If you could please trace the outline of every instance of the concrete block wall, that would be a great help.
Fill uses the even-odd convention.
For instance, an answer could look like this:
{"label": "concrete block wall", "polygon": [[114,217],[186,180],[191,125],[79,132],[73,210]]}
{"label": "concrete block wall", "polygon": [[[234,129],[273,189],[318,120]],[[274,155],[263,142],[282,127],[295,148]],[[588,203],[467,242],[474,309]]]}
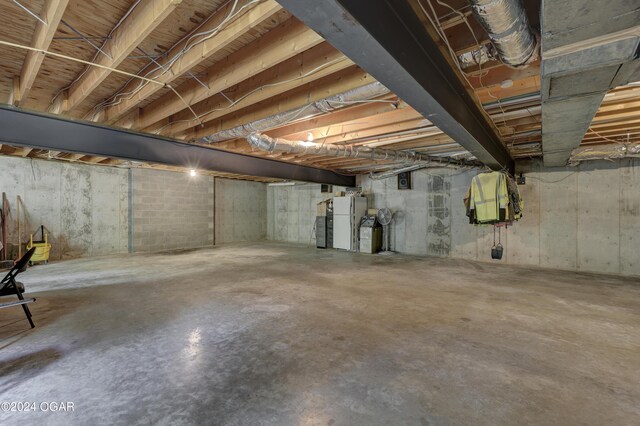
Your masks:
{"label": "concrete block wall", "polygon": [[7,193],[11,211],[8,241],[17,248],[18,239],[17,226],[18,210],[16,197],[20,196],[23,202],[28,222],[22,224],[22,242],[27,241],[30,233],[34,231],[42,224],[50,231],[49,237],[53,245],[51,255],[51,259],[127,252],[128,232],[128,181],[127,170],[68,163],[10,157],[0,157],[0,191]]}
{"label": "concrete block wall", "polygon": [[266,238],[267,218],[267,193],[266,184],[200,176],[193,179],[183,173],[146,169],[128,169],[63,162],[0,156],[0,192],[6,192],[11,208],[8,244],[17,256],[17,213],[16,196],[21,196],[27,215],[28,223],[23,225],[23,246],[30,233],[43,224],[49,230],[52,243],[52,260],[84,256],[191,248],[241,241],[257,241]]}
{"label": "concrete block wall", "polygon": [[194,248],[214,245],[214,195],[213,176],[199,176],[192,178],[184,173],[147,169],[131,169],[132,207],[132,252],[148,252],[177,249]]}
{"label": "concrete block wall", "polygon": [[[267,186],[267,239],[271,240],[315,245],[315,235],[314,231],[317,203],[333,197],[332,193],[321,193],[321,184],[301,184],[293,186]],[[333,186],[333,191],[341,191],[345,188]]]}
{"label": "concrete block wall", "polygon": [[133,208],[132,231],[132,251],[142,252],[201,247],[218,244],[247,241],[257,241],[265,239],[267,223],[266,204],[266,185],[262,183],[201,176],[193,178],[183,173],[145,169],[132,169],[132,202]]}
{"label": "concrete block wall", "polygon": [[234,242],[265,240],[267,232],[267,192],[265,184],[257,182],[235,180],[215,178],[215,244]]}

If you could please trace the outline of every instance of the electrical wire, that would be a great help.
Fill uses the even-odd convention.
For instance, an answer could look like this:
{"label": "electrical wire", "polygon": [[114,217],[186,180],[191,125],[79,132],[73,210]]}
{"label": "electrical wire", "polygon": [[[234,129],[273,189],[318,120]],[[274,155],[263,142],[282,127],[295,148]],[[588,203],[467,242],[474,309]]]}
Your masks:
{"label": "electrical wire", "polygon": [[546,180],[527,174],[527,179],[531,179],[539,181],[545,183],[551,184],[560,182],[577,173],[577,171],[573,172],[572,172],[566,176],[560,179],[554,181],[550,181]]}
{"label": "electrical wire", "polygon": [[[485,89],[488,95],[496,101],[504,117],[505,112],[502,106],[500,99],[492,94],[490,89],[484,85],[482,81],[482,77],[487,76],[489,71],[482,71],[482,63],[478,60],[476,62],[479,68],[480,72],[478,75],[478,80],[481,88]],[[482,47],[477,37],[466,16],[452,7],[445,3],[440,0],[436,0],[438,4],[442,5],[447,7],[456,13],[458,13],[466,25],[470,32],[479,51]],[[506,119],[503,118],[503,123],[506,128]],[[460,68],[461,72],[465,72]],[[442,29],[442,30],[444,34],[444,29]],[[458,58],[454,58],[455,61]],[[501,59],[498,57],[499,61]]]}
{"label": "electrical wire", "polygon": [[158,81],[134,74],[96,63],[76,58],[42,49],[10,42],[0,40],[0,44],[8,46],[27,50],[45,54],[46,55],[68,60],[108,70],[112,72],[147,81],[147,82],[169,87],[169,85]]}
{"label": "electrical wire", "polygon": [[351,104],[368,103],[389,103],[396,104],[399,102],[395,100],[373,99],[369,99],[371,100],[362,100],[340,101],[337,100],[327,101],[328,104],[334,103],[347,105]]}
{"label": "electrical wire", "polygon": [[[475,33],[467,19],[467,18],[463,13],[456,9],[446,3],[445,3],[440,0],[436,0],[436,2],[442,6],[449,8],[454,13],[460,16],[463,21],[468,28],[478,48],[482,48],[481,47],[480,43],[475,34]],[[442,31],[444,31],[445,30],[441,27]]]}
{"label": "electrical wire", "polygon": [[599,137],[604,139],[605,140],[616,143],[620,143],[620,141],[614,140],[606,137],[602,135],[597,132],[590,126],[588,129],[589,131],[593,133]]}
{"label": "electrical wire", "polygon": [[25,11],[30,15],[42,23],[43,25],[48,26],[48,24],[46,21],[16,0],[12,0],[13,2]]}
{"label": "electrical wire", "polygon": [[[211,37],[208,37],[190,46],[186,46],[165,64],[163,65],[166,67],[158,66],[146,73],[145,76],[146,77],[160,69],[164,69],[162,73],[152,78],[156,79],[168,72],[173,64],[188,51],[193,47]],[[129,15],[133,9],[142,0],[137,0],[137,1],[110,32],[108,38],[117,28]],[[209,33],[214,31],[219,32],[220,27],[225,24],[230,20],[230,16],[227,16],[217,27],[207,32],[195,34],[192,36]],[[105,106],[111,106],[107,100],[93,107],[93,114],[94,118],[99,112],[100,107]],[[56,94],[52,100],[52,105],[57,96],[72,85],[81,78],[84,73],[83,71],[68,87],[62,89]],[[132,97],[141,89],[147,85],[142,81],[134,91],[135,92],[130,92],[131,96],[128,99]],[[181,39],[169,49],[165,54],[176,46],[183,42],[187,37],[190,42],[189,34]],[[152,65],[154,61],[150,61],[137,73],[140,74],[147,68]],[[121,89],[122,91],[134,79],[129,79]],[[211,17],[211,16],[201,23],[196,29],[199,28],[207,22]],[[245,7],[249,5],[262,0],[254,0],[243,7],[238,13]],[[234,5],[234,9],[237,4],[239,0],[235,0]],[[119,94],[117,93],[111,97],[116,98]],[[225,5],[229,3],[229,0]]]}
{"label": "electrical wire", "polygon": [[[193,34],[189,36],[184,47],[165,63],[163,68],[155,67],[146,73],[146,77],[162,69],[163,71],[151,78],[156,79],[171,71],[171,67],[183,56],[194,47],[204,42],[213,37],[223,29],[230,21],[238,16],[247,8],[257,3],[265,0],[253,0],[244,5],[235,12],[239,0],[234,0],[233,4],[229,13],[216,27],[210,30],[199,33]],[[126,100],[130,99],[146,86],[145,82],[140,82],[137,87],[130,91],[117,93],[107,100],[94,107],[94,115],[96,115],[102,110],[106,108],[115,106]],[[192,44],[188,45],[194,38],[200,36],[204,36]],[[172,47],[169,51],[184,40],[182,40]]]}
{"label": "electrical wire", "polygon": [[191,106],[180,94],[172,85],[167,84],[166,87],[168,87],[183,103],[194,116],[196,120],[197,121],[198,121],[200,125],[203,125],[202,121],[199,118],[196,113]]}
{"label": "electrical wire", "polygon": [[[417,2],[419,7],[425,16],[430,22],[436,31],[447,47],[449,51],[452,58],[461,72],[462,72],[460,65],[459,65],[457,57],[446,36],[443,29],[439,24],[437,15],[430,0],[427,1],[433,13],[434,17],[432,18],[431,16],[423,6],[421,1]],[[471,83],[466,79],[466,75],[462,74],[469,85]]]}
{"label": "electrical wire", "polygon": [[150,79],[145,77],[130,73],[93,62],[87,61],[61,54],[41,49],[0,40],[0,44],[4,45],[42,53],[45,55],[52,56],[80,63],[99,68],[108,70],[112,72],[128,76],[147,81],[147,82],[160,85],[169,89],[174,92],[190,111],[195,115],[195,113],[191,107],[177,91],[174,87],[169,84]]}
{"label": "electrical wire", "polygon": [[[465,174],[479,168],[480,167],[474,166],[462,166],[457,173],[449,174],[445,175],[448,177],[453,177]],[[416,170],[422,174],[427,175],[431,177],[438,177],[442,175],[439,175],[430,173],[426,170],[430,169],[443,168],[441,169],[452,170],[446,166],[437,166],[433,167],[429,167],[422,169]],[[489,168],[485,166],[480,168],[481,170],[485,170]]]}
{"label": "electrical wire", "polygon": [[[128,10],[125,14],[114,26],[110,31],[104,41],[103,46],[106,42],[110,40],[112,35],[115,31],[133,11],[137,7],[141,0],[137,0]],[[59,90],[55,94],[50,103],[50,106],[52,106],[59,95],[68,89],[85,75],[89,68],[87,67],[68,85]],[[91,63],[95,61],[98,55],[98,52],[96,52],[91,60]]]}
{"label": "electrical wire", "polygon": [[[474,88],[467,76],[467,73],[462,70],[457,56],[444,32],[444,30],[439,23],[437,14],[431,0],[426,0],[433,14],[433,17],[429,14],[420,1],[417,2],[420,9],[431,24],[447,47],[453,62],[458,69],[464,79],[471,88]],[[475,90],[472,90],[479,104],[482,105],[481,100]],[[475,37],[475,33],[472,32],[475,40],[478,41]],[[480,80],[481,87],[485,88]],[[477,153],[473,152],[471,153],[475,155]],[[477,43],[479,48],[481,46]],[[464,18],[466,22],[466,17],[464,17]],[[480,68],[481,64],[479,64]]]}
{"label": "electrical wire", "polygon": [[[81,38],[82,40],[86,42],[94,48],[97,52],[101,53],[107,57],[111,60],[113,59],[109,54],[105,52],[99,47],[77,30],[65,21],[66,20],[61,19],[60,22]],[[91,61],[94,61],[97,56],[94,56],[93,60]]]}
{"label": "electrical wire", "polygon": [[[190,35],[186,35],[172,45],[167,51],[157,57],[167,56],[167,54],[186,39]],[[207,23],[215,14],[210,15],[197,26],[193,31],[197,30]],[[140,74],[146,69],[154,63],[154,61],[150,61],[139,70],[137,74]],[[118,91],[118,93],[125,89],[134,79],[130,79],[124,83]],[[230,1],[226,1],[228,2],[224,4],[226,4]],[[149,55],[144,55],[147,56]]]}
{"label": "electrical wire", "polygon": [[[278,126],[281,126],[289,124],[301,117],[304,112],[311,107],[322,101],[316,101],[308,104],[303,107],[287,112],[281,114],[287,114],[289,113],[293,115],[291,118],[285,119],[279,121]],[[257,129],[253,128],[251,123],[247,123],[241,126],[248,131],[261,131],[264,129]],[[351,101],[357,103],[361,103],[365,104],[373,102],[379,102],[384,101],[377,99],[369,99],[371,100]],[[204,139],[204,141],[211,145],[212,141]],[[399,102],[395,100],[393,101],[387,101],[385,102],[395,103]],[[314,115],[310,115],[303,118],[304,119],[308,119]],[[235,138],[232,137],[226,140]],[[317,139],[322,140],[323,138]],[[324,142],[321,144],[324,145]],[[326,134],[325,137],[326,140]]]}
{"label": "electrical wire", "polygon": [[[202,125],[202,119],[208,115],[218,111],[224,111],[232,108],[250,96],[266,88],[290,83],[298,80],[303,79],[337,63],[344,61],[346,58],[340,58],[321,65],[313,69],[306,73],[296,77],[278,82],[266,84],[252,90],[237,99],[226,106],[221,108],[215,108],[196,116]],[[167,127],[180,123],[190,123],[193,119],[184,119],[171,122],[161,127],[153,133],[158,134]],[[229,97],[224,96],[228,101]]]}
{"label": "electrical wire", "polygon": [[[460,67],[458,59],[450,45],[442,27],[439,25],[439,21],[436,13],[430,0],[427,1],[435,17],[435,21],[432,19],[419,1],[417,1],[422,11],[434,26],[437,26],[436,30],[449,49],[452,59],[467,82],[473,89],[473,87],[467,77],[468,74]],[[481,62],[477,61],[480,72],[477,76],[480,87],[484,89],[489,96],[495,100],[502,113],[503,121],[503,125],[507,127],[505,112],[500,98],[495,96],[488,87],[486,87],[482,81],[482,77],[488,74],[488,70],[483,72]],[[436,0],[437,3],[448,8],[460,16],[469,30],[476,43],[477,48],[481,50],[481,46],[466,16],[456,9],[440,0]],[[483,104],[474,89],[474,92],[481,106]],[[526,111],[533,117],[529,110]],[[500,57],[497,58],[503,63]],[[501,131],[499,136],[503,136]]]}

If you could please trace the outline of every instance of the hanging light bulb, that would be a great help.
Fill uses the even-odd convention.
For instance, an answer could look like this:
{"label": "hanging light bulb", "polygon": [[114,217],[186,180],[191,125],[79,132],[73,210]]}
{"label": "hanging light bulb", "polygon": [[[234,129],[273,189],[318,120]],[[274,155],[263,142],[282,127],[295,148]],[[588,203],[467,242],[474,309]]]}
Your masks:
{"label": "hanging light bulb", "polygon": [[192,169],[191,169],[189,173],[189,174],[191,177],[195,177],[197,174],[196,170]]}

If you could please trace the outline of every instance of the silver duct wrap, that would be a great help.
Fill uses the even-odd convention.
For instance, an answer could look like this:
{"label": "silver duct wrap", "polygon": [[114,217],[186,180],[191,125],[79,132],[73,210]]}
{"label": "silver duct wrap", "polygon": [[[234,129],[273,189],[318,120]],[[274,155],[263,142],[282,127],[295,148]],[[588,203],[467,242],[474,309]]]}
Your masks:
{"label": "silver duct wrap", "polygon": [[246,137],[252,133],[261,132],[287,123],[297,119],[329,112],[349,105],[354,102],[370,100],[387,94],[391,92],[379,82],[376,82],[354,89],[317,101],[305,106],[277,114],[249,123],[202,138],[203,142],[212,143],[232,139]]}
{"label": "silver duct wrap", "polygon": [[279,152],[301,154],[368,159],[374,161],[390,161],[402,164],[402,167],[407,167],[411,165],[420,164],[437,163],[455,165],[478,165],[480,163],[446,157],[441,157],[404,151],[390,150],[360,146],[345,145],[325,144],[303,141],[291,141],[279,138],[274,138],[258,133],[254,133],[247,136],[247,140],[251,146],[257,149],[268,152]]}
{"label": "silver duct wrap", "polygon": [[369,173],[370,179],[375,180],[380,180],[385,179],[396,176],[401,173],[413,171],[423,169],[429,167],[429,163],[421,163],[405,167],[397,168],[388,171],[377,173],[372,173],[374,172]]}
{"label": "silver duct wrap", "polygon": [[481,65],[489,61],[495,57],[487,46],[482,46],[481,48],[472,51],[466,52],[458,56],[458,59],[462,68],[469,68],[477,65]]}
{"label": "silver duct wrap", "polygon": [[576,165],[583,161],[594,160],[610,160],[635,157],[640,158],[640,143],[622,143],[620,144],[609,144],[590,146],[581,147],[574,149],[568,161],[569,165]]}
{"label": "silver duct wrap", "polygon": [[524,8],[520,0],[470,0],[474,15],[487,32],[502,62],[510,67],[517,68],[523,67],[537,58],[538,50],[538,39],[531,28]]}

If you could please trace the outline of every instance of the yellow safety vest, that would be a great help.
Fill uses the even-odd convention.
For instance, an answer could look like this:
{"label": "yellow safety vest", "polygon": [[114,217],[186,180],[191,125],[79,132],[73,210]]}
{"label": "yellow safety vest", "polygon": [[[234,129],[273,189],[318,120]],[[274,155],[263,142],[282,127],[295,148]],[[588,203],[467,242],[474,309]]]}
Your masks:
{"label": "yellow safety vest", "polygon": [[477,174],[472,180],[470,191],[470,209],[475,211],[475,216],[478,223],[489,223],[502,222],[507,220],[507,209],[509,202],[506,179],[503,173],[499,172]]}

